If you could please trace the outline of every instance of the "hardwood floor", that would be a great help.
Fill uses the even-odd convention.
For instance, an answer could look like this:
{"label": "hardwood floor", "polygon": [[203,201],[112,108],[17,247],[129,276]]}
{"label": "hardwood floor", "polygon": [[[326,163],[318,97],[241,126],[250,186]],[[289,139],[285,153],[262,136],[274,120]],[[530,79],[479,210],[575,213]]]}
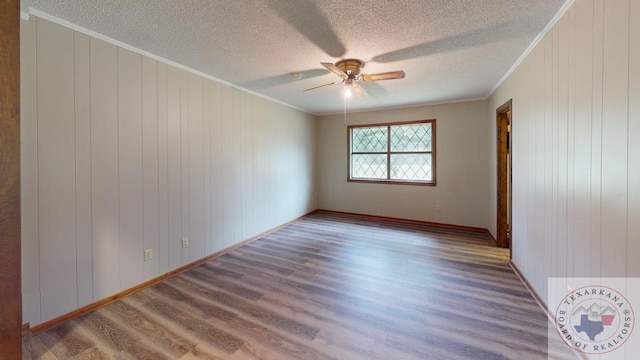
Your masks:
{"label": "hardwood floor", "polygon": [[[547,318],[508,265],[508,249],[496,248],[485,234],[353,215],[316,212],[282,229],[193,269],[138,292],[112,304],[34,336],[32,344],[35,359],[501,359],[547,359]],[[567,347],[554,340],[549,358],[573,358]]]}

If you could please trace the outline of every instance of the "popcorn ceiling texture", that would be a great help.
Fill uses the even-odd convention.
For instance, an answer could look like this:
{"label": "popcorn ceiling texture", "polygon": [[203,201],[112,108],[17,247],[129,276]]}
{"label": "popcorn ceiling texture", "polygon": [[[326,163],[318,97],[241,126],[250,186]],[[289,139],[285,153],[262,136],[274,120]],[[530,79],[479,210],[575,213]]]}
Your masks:
{"label": "popcorn ceiling texture", "polygon": [[[222,0],[218,1],[190,0],[90,0],[74,1],[22,0],[22,11],[27,12],[31,8],[212,76],[316,114],[336,113],[343,110],[342,88],[337,86],[306,93],[304,89],[334,81],[338,78],[321,67],[320,62],[335,62],[344,58],[356,58],[366,61],[364,73],[384,72],[403,69],[406,73],[406,79],[362,84],[369,95],[367,99],[351,98],[348,105],[351,110],[360,110],[479,98],[484,98],[564,4],[566,0],[400,0],[396,1],[366,0],[338,1],[316,0]],[[300,80],[290,76],[291,72],[300,72]]]}

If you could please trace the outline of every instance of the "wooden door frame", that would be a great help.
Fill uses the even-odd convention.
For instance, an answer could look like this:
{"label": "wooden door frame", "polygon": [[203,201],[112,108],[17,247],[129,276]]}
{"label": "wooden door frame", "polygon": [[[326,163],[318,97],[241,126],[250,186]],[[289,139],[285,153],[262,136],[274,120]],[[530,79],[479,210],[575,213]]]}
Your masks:
{"label": "wooden door frame", "polygon": [[512,101],[511,99],[496,109],[497,139],[497,235],[497,246],[511,249],[511,236],[511,232],[507,224],[512,224],[511,219],[511,194],[511,163],[512,156],[507,156],[508,152],[512,147],[509,131],[509,126],[512,125]]}
{"label": "wooden door frame", "polygon": [[20,63],[20,44],[19,40],[20,20],[20,0],[2,0],[2,11],[0,11],[0,68],[0,216],[0,351],[3,359],[22,359],[22,321],[20,223]]}

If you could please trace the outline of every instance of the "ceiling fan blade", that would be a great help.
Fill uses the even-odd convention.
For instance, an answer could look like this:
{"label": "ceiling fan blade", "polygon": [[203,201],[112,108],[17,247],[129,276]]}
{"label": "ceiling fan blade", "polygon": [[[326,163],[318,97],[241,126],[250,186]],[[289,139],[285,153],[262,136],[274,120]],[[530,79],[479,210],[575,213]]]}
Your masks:
{"label": "ceiling fan blade", "polygon": [[314,87],[304,90],[302,91],[304,92],[316,90],[325,87],[340,84],[337,82],[333,82],[331,83],[330,83]]}
{"label": "ceiling fan blade", "polygon": [[359,97],[364,98],[368,96],[368,95],[366,92],[359,84],[355,83],[354,83],[352,87],[352,89]]}
{"label": "ceiling fan blade", "polygon": [[[294,1],[268,0],[263,2],[285,21],[328,55],[335,58],[342,57],[346,51],[344,44],[340,40],[333,22],[325,15],[325,11],[321,10],[316,1],[304,0],[306,1]],[[313,19],[313,23],[310,27],[309,19]]]}
{"label": "ceiling fan blade", "polygon": [[405,72],[401,70],[397,71],[395,71],[382,73],[370,74],[363,74],[362,78],[362,82],[363,81],[367,82],[372,81],[388,80],[395,79],[403,79],[405,76]]}
{"label": "ceiling fan blade", "polygon": [[321,66],[322,65],[329,70],[338,76],[342,78],[345,78],[349,76],[339,68],[332,63],[321,62]]}

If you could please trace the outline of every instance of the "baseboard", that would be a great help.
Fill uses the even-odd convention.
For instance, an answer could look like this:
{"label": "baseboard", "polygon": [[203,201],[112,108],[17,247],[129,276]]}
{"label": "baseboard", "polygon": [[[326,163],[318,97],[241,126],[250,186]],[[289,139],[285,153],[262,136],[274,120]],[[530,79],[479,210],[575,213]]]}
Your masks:
{"label": "baseboard", "polygon": [[491,235],[487,228],[476,227],[452,224],[433,222],[421,220],[400,218],[394,217],[357,213],[340,211],[321,209],[315,211],[321,212],[325,212],[338,214],[351,215],[362,216],[374,219],[380,219],[396,221],[407,223],[419,224],[442,228],[463,230],[477,232],[485,233],[489,234],[494,242],[495,240]]}
{"label": "baseboard", "polygon": [[[510,265],[514,272],[532,296],[539,306],[543,311],[551,323],[555,323],[555,316],[549,310],[546,304],[524,276],[515,263],[510,259]],[[588,359],[586,354],[573,350],[572,350],[575,355],[577,359],[584,360]]]}
{"label": "baseboard", "polygon": [[548,318],[552,321],[554,321],[554,316],[550,313],[548,308],[546,304],[535,290],[524,276],[515,263],[511,259],[509,264],[517,276],[538,304]]}
{"label": "baseboard", "polygon": [[487,233],[490,238],[494,243],[497,247],[497,241],[496,239],[491,233],[488,229],[485,229]]}
{"label": "baseboard", "polygon": [[144,282],[131,288],[122,291],[108,297],[42,323],[30,328],[28,323],[22,326],[25,333],[25,326],[27,326],[27,330],[31,330],[34,335],[73,319],[98,309],[136,292],[154,285],[171,277],[191,269],[220,256],[254,241],[291,224],[308,215],[316,211],[314,210],[278,226],[235,244],[220,250],[207,256],[164,274]]}

